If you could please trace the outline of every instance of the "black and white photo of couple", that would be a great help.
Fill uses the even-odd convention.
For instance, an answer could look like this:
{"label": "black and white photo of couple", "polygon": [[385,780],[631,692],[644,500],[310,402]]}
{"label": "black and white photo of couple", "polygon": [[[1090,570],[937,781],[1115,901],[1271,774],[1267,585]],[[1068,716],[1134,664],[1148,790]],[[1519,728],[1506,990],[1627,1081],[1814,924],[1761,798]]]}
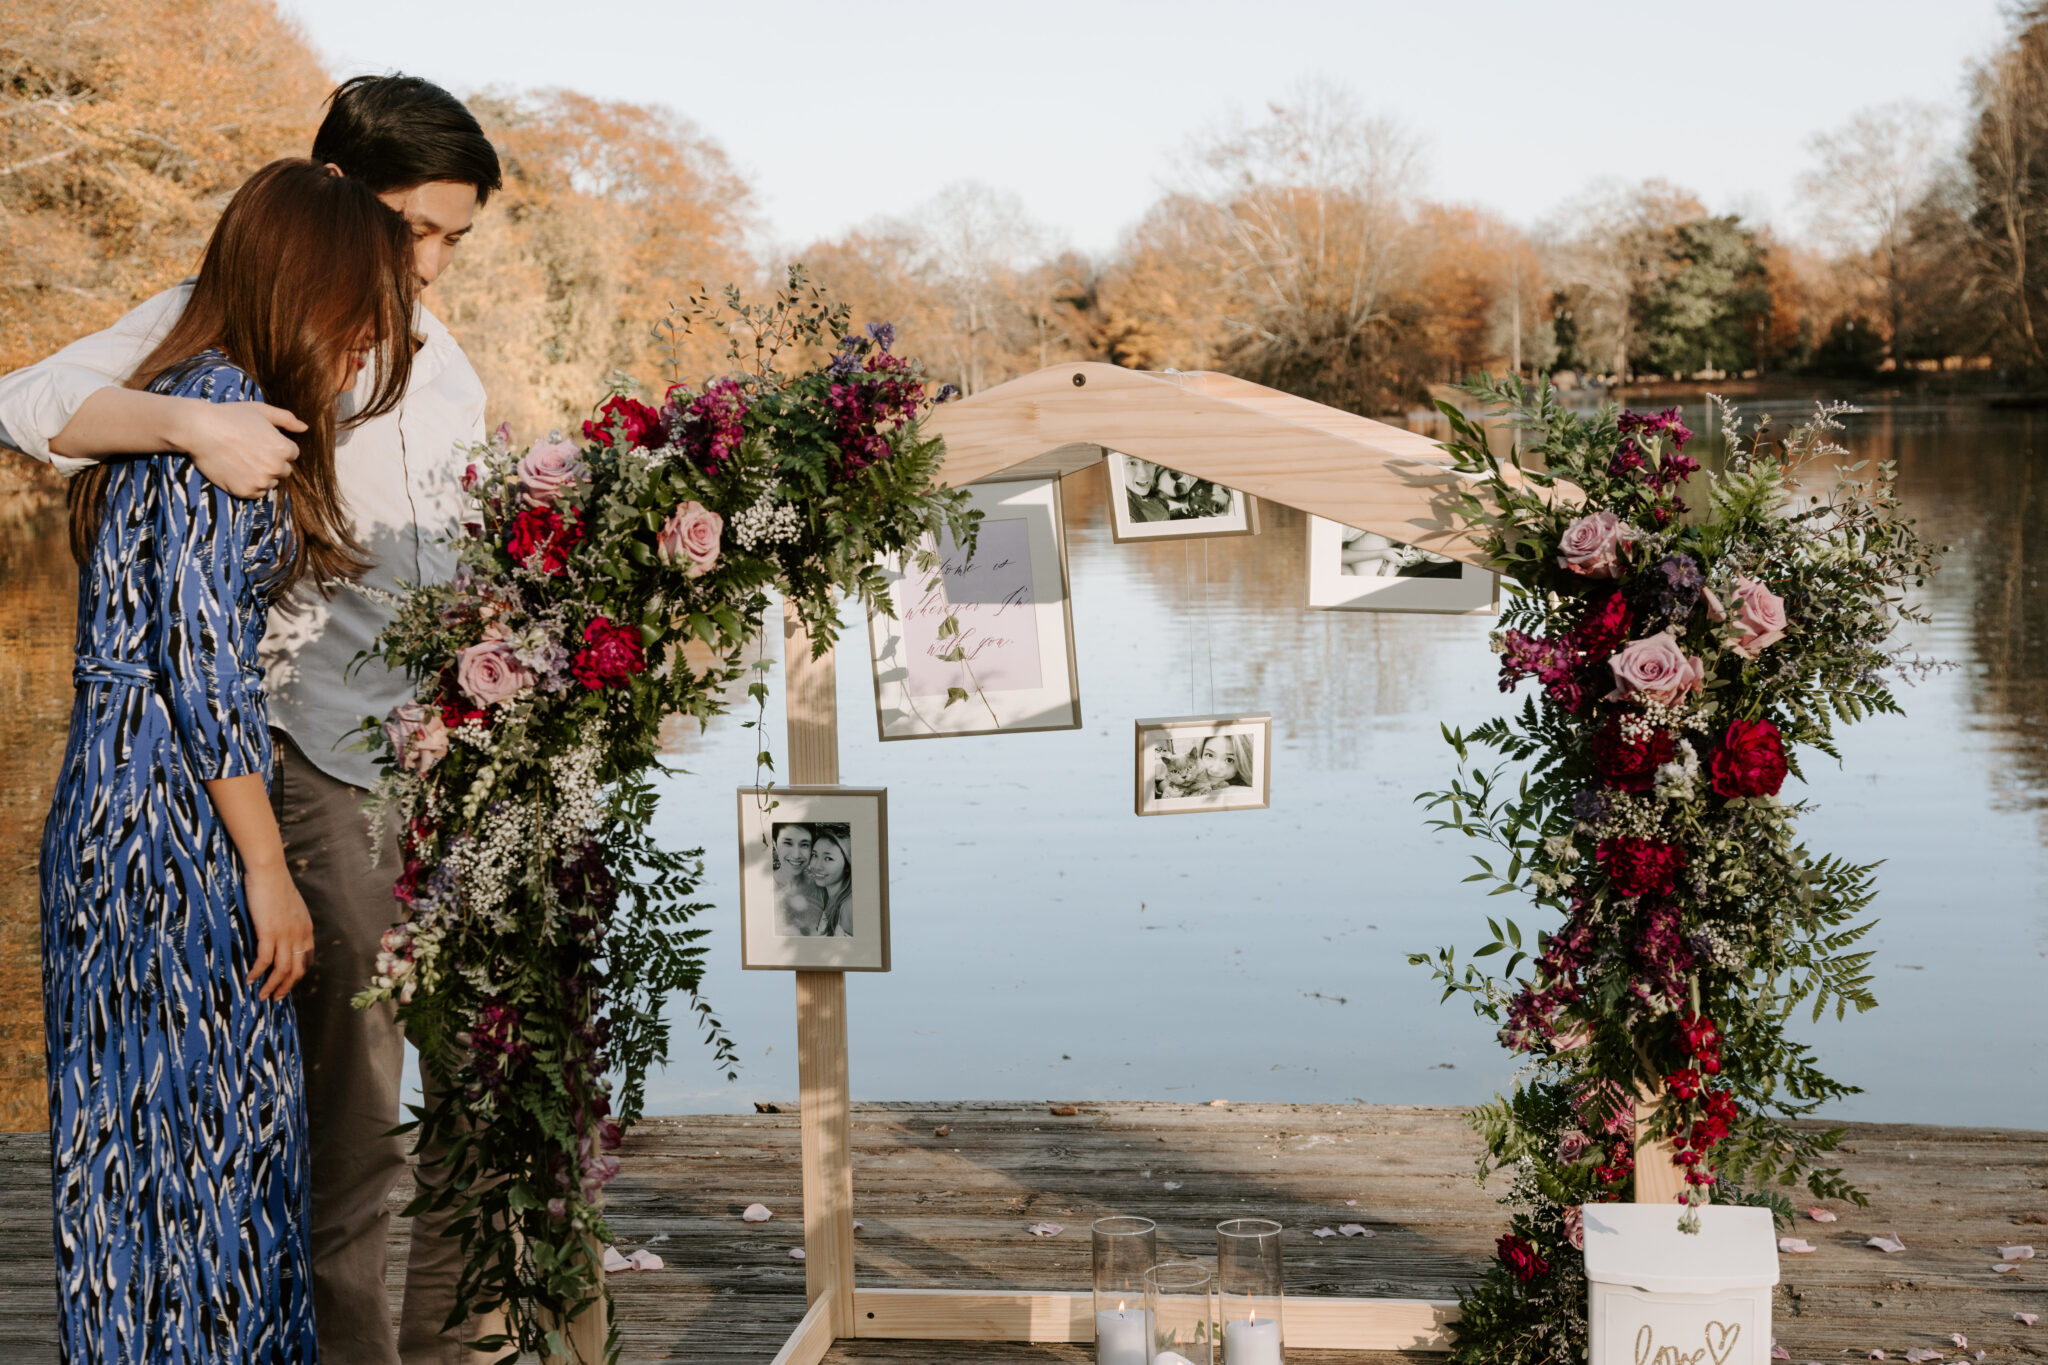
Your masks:
{"label": "black and white photo of couple", "polygon": [[1110,506],[1113,536],[1118,541],[1255,535],[1257,528],[1256,499],[1229,487],[1116,451],[1108,451],[1104,463],[1111,493]]}
{"label": "black and white photo of couple", "polygon": [[775,892],[775,932],[782,937],[851,937],[853,930],[850,904],[853,888],[852,833],[850,824],[842,822],[777,822],[772,825],[771,861]]}
{"label": "black and white photo of couple", "polygon": [[1460,564],[1451,558],[1396,541],[1380,534],[1344,527],[1339,572],[1347,577],[1458,578],[1462,572]]}

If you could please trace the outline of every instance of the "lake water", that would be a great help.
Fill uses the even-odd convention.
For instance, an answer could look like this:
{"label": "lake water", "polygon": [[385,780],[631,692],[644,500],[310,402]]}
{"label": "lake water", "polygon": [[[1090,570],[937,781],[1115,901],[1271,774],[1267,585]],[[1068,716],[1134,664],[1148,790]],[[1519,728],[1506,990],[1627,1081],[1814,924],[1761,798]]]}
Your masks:
{"label": "lake water", "polygon": [[[1469,726],[1503,710],[1483,619],[1306,612],[1302,518],[1271,507],[1256,539],[1113,545],[1098,473],[1065,488],[1083,726],[1079,731],[880,744],[862,627],[848,630],[838,670],[842,781],[890,789],[893,971],[849,977],[851,1080],[856,1099],[1138,1098],[1463,1103],[1485,1098],[1512,1076],[1488,1024],[1438,995],[1406,952],[1484,941],[1484,915],[1509,908],[1460,883],[1476,845],[1428,832],[1415,793],[1444,785],[1453,768],[1439,725]],[[1881,859],[1875,1012],[1808,1028],[1831,1071],[1867,1091],[1834,1111],[1841,1117],[2048,1128],[2048,1069],[2037,1036],[2048,963],[2048,599],[2038,599],[2048,545],[2033,529],[2048,512],[2048,419],[1966,407],[1885,405],[1853,420],[1850,442],[1862,456],[1897,458],[1921,530],[1954,551],[1926,594],[1935,619],[1912,642],[1959,667],[1904,691],[1908,716],[1868,721],[1845,732],[1841,768],[1810,758],[1808,846],[1858,860]],[[674,1060],[652,1080],[648,1112],[718,1111],[795,1098],[794,986],[787,973],[739,969],[733,789],[753,781],[754,734],[729,717],[678,746],[689,775],[668,780],[659,832],[670,845],[706,847],[713,963],[704,990],[741,1046],[743,1072],[727,1084],[677,1008]],[[8,948],[5,1070],[21,1083],[41,1041],[20,986],[33,987],[33,841],[68,684],[68,601],[50,602],[63,550],[48,520],[1,529],[0,635],[8,649],[0,948]],[[1274,717],[1271,810],[1138,820],[1130,808],[1135,717],[1254,710]],[[770,705],[768,734],[783,755],[780,705]]]}

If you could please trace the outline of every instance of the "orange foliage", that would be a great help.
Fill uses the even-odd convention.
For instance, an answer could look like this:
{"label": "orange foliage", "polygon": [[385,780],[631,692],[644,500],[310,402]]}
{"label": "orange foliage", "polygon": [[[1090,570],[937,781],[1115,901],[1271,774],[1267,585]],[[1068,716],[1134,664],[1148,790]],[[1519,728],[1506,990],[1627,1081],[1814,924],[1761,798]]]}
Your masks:
{"label": "orange foliage", "polygon": [[8,0],[0,9],[0,261],[0,370],[16,368],[119,316],[128,306],[189,274],[224,199],[252,171],[276,157],[304,153],[329,83],[304,40],[268,0]]}

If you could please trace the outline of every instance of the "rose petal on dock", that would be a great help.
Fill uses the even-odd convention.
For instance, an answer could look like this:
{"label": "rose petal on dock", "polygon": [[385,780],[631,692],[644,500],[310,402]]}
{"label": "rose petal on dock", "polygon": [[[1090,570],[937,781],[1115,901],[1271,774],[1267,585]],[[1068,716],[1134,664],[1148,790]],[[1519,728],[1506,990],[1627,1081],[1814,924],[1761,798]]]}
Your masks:
{"label": "rose petal on dock", "polygon": [[1991,1267],[1992,1272],[1996,1274],[2008,1274],[2016,1272],[2020,1268],[2018,1263],[2008,1262],[2002,1262]]}
{"label": "rose petal on dock", "polygon": [[2009,1262],[2018,1262],[2034,1259],[2036,1253],[2033,1247],[2029,1245],[2020,1246],[2002,1246],[1998,1248],[2001,1260]]}
{"label": "rose petal on dock", "polygon": [[635,1251],[628,1259],[633,1269],[640,1271],[657,1271],[663,1269],[665,1264],[660,1256],[643,1248]]}
{"label": "rose petal on dock", "polygon": [[1210,1107],[1226,1107],[1230,1102],[1226,1099],[1217,1098],[1208,1102]]}
{"label": "rose petal on dock", "polygon": [[1964,1333],[1957,1332],[1951,1334],[1951,1341],[1957,1348],[1966,1350],[1969,1344],[1967,1338]]}
{"label": "rose petal on dock", "polygon": [[1870,1350],[1867,1354],[1867,1359],[1881,1361],[1887,1359],[1886,1353],[1880,1348]]}
{"label": "rose petal on dock", "polygon": [[1324,1227],[1313,1230],[1312,1235],[1318,1238],[1328,1238],[1337,1235],[1336,1229]]}
{"label": "rose petal on dock", "polygon": [[625,1257],[613,1246],[606,1246],[603,1257],[603,1268],[608,1273],[617,1273],[634,1269],[633,1263]]}
{"label": "rose petal on dock", "polygon": [[2038,1315],[2028,1312],[2014,1312],[2012,1316],[2014,1321],[2028,1327],[2034,1326],[2038,1321]]}
{"label": "rose petal on dock", "polygon": [[1900,1253],[1907,1249],[1903,1241],[1894,1235],[1888,1235],[1879,1237],[1873,1237],[1867,1240],[1866,1245],[1873,1247],[1888,1254]]}
{"label": "rose petal on dock", "polygon": [[741,1215],[743,1220],[752,1223],[767,1222],[773,1217],[772,1212],[763,1204],[757,1202],[748,1205]]}
{"label": "rose petal on dock", "polygon": [[1370,1237],[1376,1235],[1373,1230],[1368,1229],[1361,1225],[1353,1223],[1347,1223],[1338,1226],[1337,1230],[1340,1235],[1347,1237],[1359,1236],[1364,1237]]}
{"label": "rose petal on dock", "polygon": [[1163,1188],[1169,1191],[1177,1190],[1182,1187],[1182,1182],[1176,1181],[1164,1181]]}
{"label": "rose petal on dock", "polygon": [[1354,1199],[1345,1200],[1346,1207],[1357,1207],[1358,1201]]}
{"label": "rose petal on dock", "polygon": [[1064,1230],[1063,1225],[1047,1222],[1040,1222],[1029,1226],[1026,1230],[1031,1236],[1049,1238],[1059,1236]]}
{"label": "rose petal on dock", "polygon": [[934,1128],[933,1133],[935,1137],[943,1138],[950,1135],[950,1125],[940,1125]]}
{"label": "rose petal on dock", "polygon": [[1050,1115],[1061,1117],[1069,1117],[1074,1116],[1079,1112],[1076,1105],[1055,1105],[1049,1106]]}
{"label": "rose petal on dock", "polygon": [[1816,1252],[1816,1247],[1805,1239],[1789,1237],[1779,1238],[1778,1249],[1781,1253],[1790,1254],[1810,1254]]}
{"label": "rose petal on dock", "polygon": [[1806,1210],[1806,1215],[1813,1221],[1823,1223],[1832,1223],[1838,1221],[1838,1216],[1831,1210],[1816,1206]]}
{"label": "rose petal on dock", "polygon": [[802,1248],[791,1248],[788,1253],[790,1259],[798,1261],[802,1261],[806,1259],[806,1251]]}
{"label": "rose petal on dock", "polygon": [[1774,1360],[1784,1360],[1789,1361],[1791,1357],[1789,1351],[1774,1340],[1771,1345],[1770,1352],[1770,1358]]}
{"label": "rose petal on dock", "polygon": [[1909,1365],[1927,1365],[1928,1362],[1939,1361],[1943,1359],[1943,1352],[1932,1348],[1915,1348],[1907,1351],[1903,1358]]}
{"label": "rose petal on dock", "polygon": [[855,1219],[853,1222],[852,1226],[855,1231],[861,1231],[864,1227],[864,1223],[860,1220]]}

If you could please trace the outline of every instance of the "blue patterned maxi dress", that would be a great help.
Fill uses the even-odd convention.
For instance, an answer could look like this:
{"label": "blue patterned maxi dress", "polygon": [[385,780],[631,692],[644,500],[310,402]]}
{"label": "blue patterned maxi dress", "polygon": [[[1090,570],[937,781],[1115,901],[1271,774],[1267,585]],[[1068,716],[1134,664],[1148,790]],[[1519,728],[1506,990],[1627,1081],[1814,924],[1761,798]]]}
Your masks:
{"label": "blue patterned maxi dress", "polygon": [[[309,1285],[306,1142],[299,1040],[290,1002],[262,1002],[247,981],[255,945],[239,859],[202,782],[271,770],[272,753],[256,652],[268,612],[259,591],[289,550],[290,527],[268,501],[237,500],[205,481],[185,456],[164,454],[113,462],[95,556],[80,574],[74,714],[41,852],[42,928],[57,1272],[63,1361],[78,1365],[292,1365],[317,1361]],[[218,402],[261,400],[253,381],[211,352],[166,375],[153,389]]]}

